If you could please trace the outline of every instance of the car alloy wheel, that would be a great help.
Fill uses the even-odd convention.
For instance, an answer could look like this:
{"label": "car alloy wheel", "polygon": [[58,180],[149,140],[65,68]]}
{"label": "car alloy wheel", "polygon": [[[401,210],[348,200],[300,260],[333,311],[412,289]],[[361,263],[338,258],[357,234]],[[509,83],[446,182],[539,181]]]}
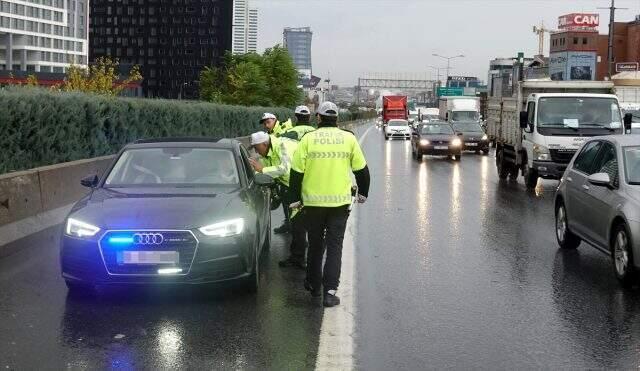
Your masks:
{"label": "car alloy wheel", "polygon": [[615,240],[614,247],[614,251],[615,267],[617,272],[620,277],[626,276],[628,273],[629,263],[628,240],[625,229],[620,229],[617,233]]}
{"label": "car alloy wheel", "polygon": [[559,245],[562,249],[569,250],[577,248],[581,244],[581,239],[576,235],[569,229],[567,214],[566,209],[563,203],[559,203],[561,204],[556,208],[555,218],[556,232],[557,241]]}
{"label": "car alloy wheel", "polygon": [[559,242],[562,243],[565,241],[567,229],[567,223],[564,206],[560,206],[558,210],[556,220],[556,229],[557,237]]}

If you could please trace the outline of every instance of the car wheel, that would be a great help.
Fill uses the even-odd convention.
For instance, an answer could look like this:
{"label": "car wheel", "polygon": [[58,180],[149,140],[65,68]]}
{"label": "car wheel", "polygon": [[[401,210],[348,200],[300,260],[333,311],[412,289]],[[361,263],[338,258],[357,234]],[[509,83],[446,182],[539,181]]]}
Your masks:
{"label": "car wheel", "polygon": [[385,135],[385,140],[389,140],[389,136]]}
{"label": "car wheel", "polygon": [[488,148],[483,150],[482,149],[482,153],[483,155],[487,155],[489,154],[489,150]]}
{"label": "car wheel", "polygon": [[562,202],[557,206],[555,215],[556,223],[556,235],[557,241],[560,247],[568,250],[572,249],[576,249],[581,243],[581,239],[572,232],[570,230],[568,226],[568,222],[566,210],[565,206]]}
{"label": "car wheel", "polygon": [[415,160],[420,161],[422,160],[423,155],[421,151],[417,149],[414,153],[414,156]]}
{"label": "car wheel", "polygon": [[525,164],[524,167],[523,173],[525,184],[528,189],[532,189],[536,187],[538,182],[538,174],[537,170],[533,169],[532,169],[527,165],[529,164]]}
{"label": "car wheel", "polygon": [[457,154],[459,155],[454,155],[452,156],[453,160],[457,162],[461,160],[461,154]]}
{"label": "car wheel", "polygon": [[76,281],[70,280],[65,280],[65,283],[68,289],[68,293],[73,296],[91,296],[95,294],[95,288],[93,285]]}
{"label": "car wheel", "polygon": [[504,159],[504,155],[502,150],[499,150],[496,156],[496,164],[499,178],[504,180],[508,178],[509,172],[509,168],[506,163]]}
{"label": "car wheel", "polygon": [[636,274],[633,262],[632,244],[629,232],[624,224],[619,224],[614,230],[612,245],[613,255],[613,264],[615,275],[623,287],[629,287],[635,282]]}

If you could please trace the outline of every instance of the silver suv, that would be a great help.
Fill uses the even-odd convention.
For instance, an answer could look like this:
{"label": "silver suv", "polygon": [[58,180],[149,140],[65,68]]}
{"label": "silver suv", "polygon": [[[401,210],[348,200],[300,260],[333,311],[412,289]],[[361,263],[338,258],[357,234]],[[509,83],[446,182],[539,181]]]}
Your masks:
{"label": "silver suv", "polygon": [[621,135],[594,138],[586,142],[573,158],[562,177],[556,194],[555,207],[557,241],[562,249],[576,249],[583,240],[601,251],[612,256],[614,272],[623,286],[628,286],[634,282],[636,272],[640,271],[640,135]]}

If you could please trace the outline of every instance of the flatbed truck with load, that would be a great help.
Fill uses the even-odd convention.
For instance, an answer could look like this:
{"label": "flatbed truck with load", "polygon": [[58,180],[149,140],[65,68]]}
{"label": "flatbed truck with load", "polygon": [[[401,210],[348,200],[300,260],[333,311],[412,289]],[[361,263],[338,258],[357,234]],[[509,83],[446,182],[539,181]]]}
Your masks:
{"label": "flatbed truck with load", "polygon": [[407,96],[391,95],[386,95],[382,97],[382,119],[385,126],[389,120],[397,119],[406,120],[408,119],[408,101]]}
{"label": "flatbed truck with load", "polygon": [[508,177],[515,180],[521,172],[528,188],[535,187],[539,178],[550,179],[560,179],[573,156],[588,137],[623,133],[625,128],[630,127],[630,115],[626,115],[623,120],[617,97],[613,93],[613,84],[609,81],[574,81],[527,80],[518,81],[514,97],[489,97],[487,111],[487,134],[496,147],[496,164],[499,177],[504,180]]}

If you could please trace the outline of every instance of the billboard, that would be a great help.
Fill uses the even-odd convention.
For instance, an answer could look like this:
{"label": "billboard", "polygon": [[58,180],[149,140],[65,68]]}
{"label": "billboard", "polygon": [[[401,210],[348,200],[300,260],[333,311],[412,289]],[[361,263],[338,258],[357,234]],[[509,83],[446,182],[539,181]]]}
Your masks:
{"label": "billboard", "polygon": [[571,51],[569,52],[558,52],[550,54],[549,69],[549,75],[552,80],[595,80],[596,64],[596,52],[591,52]]}
{"label": "billboard", "polygon": [[622,62],[620,63],[616,63],[616,72],[637,71],[639,70],[639,63],[637,62]]}
{"label": "billboard", "polygon": [[599,14],[595,13],[570,13],[572,14],[563,15],[558,18],[558,29],[565,31],[597,31],[599,24]]}

